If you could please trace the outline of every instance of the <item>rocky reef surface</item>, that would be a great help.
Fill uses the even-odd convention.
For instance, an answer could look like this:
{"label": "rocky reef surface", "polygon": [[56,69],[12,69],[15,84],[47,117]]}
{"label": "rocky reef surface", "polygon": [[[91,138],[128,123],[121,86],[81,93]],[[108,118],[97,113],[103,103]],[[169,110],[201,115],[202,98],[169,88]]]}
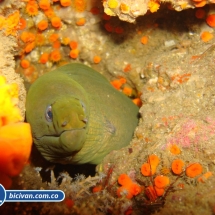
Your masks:
{"label": "rocky reef surface", "polygon": [[[213,14],[213,6],[206,6],[201,8],[204,12],[200,19],[198,9],[183,11],[179,13],[162,7],[155,13],[146,15],[137,19],[136,24],[132,24],[120,21],[117,17],[110,17],[103,14],[102,4],[93,0],[82,12],[73,7],[65,8],[53,4],[54,11],[62,20],[62,28],[55,30],[49,22],[49,28],[39,33],[47,39],[53,33],[59,34],[60,48],[47,40],[41,45],[36,45],[32,51],[23,55],[22,51],[26,49],[26,43],[21,41],[18,47],[16,38],[1,33],[2,50],[0,68],[4,75],[8,75],[10,70],[14,72],[14,68],[16,64],[16,72],[20,73],[27,86],[39,76],[48,71],[67,62],[81,62],[93,67],[104,75],[123,93],[127,92],[124,88],[132,88],[131,99],[140,98],[142,103],[140,110],[140,121],[130,145],[118,151],[111,152],[96,169],[96,174],[78,174],[70,176],[67,172],[69,167],[62,167],[48,163],[33,149],[30,162],[15,180],[12,189],[61,189],[66,193],[66,199],[61,203],[6,203],[0,208],[1,214],[144,214],[213,214],[215,203],[215,181],[214,177],[215,167],[215,153],[213,147],[215,143],[215,113],[214,109],[215,101],[214,62],[215,58],[214,29],[206,21],[209,14]],[[29,31],[37,35],[36,24],[43,15],[41,11],[38,16],[31,18],[22,8],[19,15],[27,20],[27,29],[18,30],[17,36],[19,40],[23,31]],[[57,48],[61,54],[61,59],[53,58],[45,63],[40,62],[40,57],[44,52],[50,53]],[[78,42],[78,56],[70,55],[70,51],[77,48],[68,45],[65,38]],[[126,174],[130,179],[123,185],[118,180],[122,174]],[[23,59],[30,61],[30,67],[24,68],[20,65]],[[16,80],[19,74],[14,74],[11,79],[21,83],[22,79]],[[82,17],[86,22],[81,26],[76,24]],[[24,105],[24,91],[19,101]],[[101,57],[99,62],[94,60],[95,55]],[[110,0],[102,3],[110,5]],[[150,160],[151,156],[155,156],[156,160]],[[6,18],[11,12],[5,12]],[[120,82],[123,77],[126,83]],[[12,59],[16,55],[16,63]],[[119,188],[125,191],[120,193]],[[23,111],[25,106],[20,106]]]}

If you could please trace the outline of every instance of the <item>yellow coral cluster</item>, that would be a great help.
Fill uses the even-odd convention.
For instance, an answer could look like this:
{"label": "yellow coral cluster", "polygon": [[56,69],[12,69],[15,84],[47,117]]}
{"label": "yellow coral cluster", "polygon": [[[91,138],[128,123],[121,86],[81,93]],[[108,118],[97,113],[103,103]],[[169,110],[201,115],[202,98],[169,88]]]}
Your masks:
{"label": "yellow coral cluster", "polygon": [[19,11],[15,11],[15,12],[9,15],[8,17],[0,16],[0,30],[4,30],[6,35],[11,35],[15,36],[17,32],[18,28],[19,30],[20,15]]}
{"label": "yellow coral cluster", "polygon": [[2,76],[0,76],[0,182],[5,188],[9,188],[12,182],[11,177],[18,175],[28,160],[31,151],[32,139],[30,126],[28,123],[20,122],[22,118],[19,110],[15,103],[18,99],[18,86],[15,84],[7,84],[5,78]]}

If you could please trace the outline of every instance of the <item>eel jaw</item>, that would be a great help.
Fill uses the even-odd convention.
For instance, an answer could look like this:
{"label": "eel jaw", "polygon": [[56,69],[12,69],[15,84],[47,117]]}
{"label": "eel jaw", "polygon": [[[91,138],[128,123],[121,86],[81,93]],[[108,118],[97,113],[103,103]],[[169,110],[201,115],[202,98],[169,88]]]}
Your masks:
{"label": "eel jaw", "polygon": [[86,138],[86,129],[82,128],[83,129],[76,129],[66,130],[62,132],[61,132],[60,136],[45,135],[41,137],[34,138],[34,142],[37,148],[45,159],[51,162],[61,163],[64,164],[71,163],[71,161],[73,157],[77,152],[81,150],[85,142]]}

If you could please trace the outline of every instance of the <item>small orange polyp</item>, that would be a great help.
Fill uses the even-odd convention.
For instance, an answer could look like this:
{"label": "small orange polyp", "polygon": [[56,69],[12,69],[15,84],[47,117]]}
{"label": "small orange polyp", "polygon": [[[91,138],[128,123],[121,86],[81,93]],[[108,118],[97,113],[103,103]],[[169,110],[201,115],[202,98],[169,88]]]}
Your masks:
{"label": "small orange polyp", "polygon": [[61,19],[59,17],[55,16],[51,19],[51,22],[52,26],[56,28],[60,28],[62,24],[61,21]]}
{"label": "small orange polyp", "polygon": [[69,54],[72,59],[76,59],[77,58],[79,54],[79,50],[77,49],[73,49],[69,52],[71,53]]}
{"label": "small orange polyp", "polygon": [[71,5],[71,0],[60,0],[60,2],[63,7],[67,7]]}
{"label": "small orange polyp", "polygon": [[81,18],[77,20],[76,23],[77,26],[81,26],[85,25],[86,21],[86,19],[85,18]]}
{"label": "small orange polyp", "polygon": [[42,31],[47,29],[48,28],[48,24],[47,20],[42,20],[37,24],[37,28]]}
{"label": "small orange polyp", "polygon": [[49,59],[49,54],[47,53],[43,53],[40,57],[39,62],[43,64],[47,63]]}
{"label": "small orange polyp", "polygon": [[101,57],[99,56],[94,56],[93,61],[96,65],[97,64],[101,61]]}
{"label": "small orange polyp", "polygon": [[43,10],[48,10],[50,7],[50,1],[48,0],[40,0],[39,3],[39,7]]}

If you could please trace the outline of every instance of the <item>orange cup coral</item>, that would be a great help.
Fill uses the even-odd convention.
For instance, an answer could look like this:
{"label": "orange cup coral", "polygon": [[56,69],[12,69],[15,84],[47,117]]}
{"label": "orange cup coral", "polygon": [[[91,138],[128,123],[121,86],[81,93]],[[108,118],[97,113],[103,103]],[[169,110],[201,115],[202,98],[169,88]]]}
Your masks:
{"label": "orange cup coral", "polygon": [[142,105],[142,102],[140,98],[136,98],[132,100],[134,104],[135,104],[139,107],[143,106]]}
{"label": "orange cup coral", "polygon": [[40,0],[39,3],[39,7],[43,10],[48,10],[50,7],[50,1],[48,0]]}
{"label": "orange cup coral", "polygon": [[160,160],[158,156],[153,154],[151,155],[149,155],[148,159],[148,163],[151,165],[153,165],[157,167],[157,165],[158,165]]}
{"label": "orange cup coral", "polygon": [[184,162],[182,160],[178,159],[177,159],[173,161],[172,164],[171,168],[172,168],[173,173],[178,175],[182,173],[183,172]]}
{"label": "orange cup coral", "polygon": [[24,59],[22,60],[21,60],[20,64],[23,69],[27,69],[30,65],[30,62],[28,60]]}
{"label": "orange cup coral", "polygon": [[59,50],[53,50],[50,54],[49,56],[51,61],[56,62],[60,61],[61,59],[61,54]]}
{"label": "orange cup coral", "polygon": [[75,41],[71,41],[69,44],[70,48],[73,49],[77,49],[78,45],[79,44]]}
{"label": "orange cup coral", "polygon": [[38,29],[42,31],[48,28],[48,24],[47,20],[41,20],[37,25]]}
{"label": "orange cup coral", "polygon": [[61,21],[61,19],[59,17],[55,16],[52,18],[51,17],[51,22],[52,26],[56,28],[60,28],[62,24]]}
{"label": "orange cup coral", "polygon": [[204,183],[207,179],[211,177],[213,174],[213,173],[209,171],[207,172],[198,178],[198,182],[200,182]]}
{"label": "orange cup coral", "polygon": [[172,154],[177,155],[181,153],[181,151],[179,147],[175,144],[172,144],[170,147],[170,151]]}
{"label": "orange cup coral", "polygon": [[150,165],[149,163],[144,163],[141,167],[141,173],[145,176],[149,176],[155,174],[155,173],[154,169],[153,171],[151,170]]}
{"label": "orange cup coral", "polygon": [[166,191],[162,188],[157,188],[155,185],[154,188],[156,192],[157,196],[162,196],[164,193]]}
{"label": "orange cup coral", "polygon": [[27,4],[25,9],[26,13],[30,16],[36,16],[38,13],[38,6],[36,1],[34,0],[30,1],[28,1],[28,4]]}
{"label": "orange cup coral", "polygon": [[123,93],[128,96],[131,96],[132,94],[132,88],[128,87],[124,87],[123,89]]}
{"label": "orange cup coral", "polygon": [[208,42],[209,41],[213,38],[213,34],[207,31],[203,31],[205,32],[202,32],[201,36],[200,36],[202,41],[204,42]]}
{"label": "orange cup coral", "polygon": [[72,49],[69,54],[69,55],[72,59],[76,59],[77,58],[79,54],[79,50],[77,49]]}
{"label": "orange cup coral", "polygon": [[43,53],[40,57],[39,62],[43,64],[47,63],[49,59],[49,54],[47,53]]}
{"label": "orange cup coral", "polygon": [[94,55],[93,62],[96,64],[100,63],[101,59],[101,57],[96,55],[95,57]]}
{"label": "orange cup coral", "polygon": [[206,19],[206,23],[211,27],[215,27],[215,14],[211,14],[209,15],[208,15]]}
{"label": "orange cup coral", "polygon": [[122,186],[117,189],[117,195],[120,197],[124,195],[126,196],[126,198],[130,199],[134,196],[138,195],[141,191],[141,187],[137,184],[133,182],[129,176],[125,174],[121,174],[118,179],[118,183]]}
{"label": "orange cup coral", "polygon": [[64,7],[67,7],[71,5],[71,0],[60,0],[60,4]]}
{"label": "orange cup coral", "polygon": [[194,163],[192,164],[186,168],[186,175],[191,178],[193,178],[201,174],[203,170],[202,165],[198,163]]}
{"label": "orange cup coral", "polygon": [[141,173],[145,176],[150,176],[155,174],[157,166],[158,166],[160,160],[158,156],[153,154],[149,156],[148,159],[148,163],[144,163],[141,167]]}
{"label": "orange cup coral", "polygon": [[159,175],[155,177],[154,182],[155,186],[160,189],[164,188],[169,185],[170,181],[168,177],[167,176]]}

